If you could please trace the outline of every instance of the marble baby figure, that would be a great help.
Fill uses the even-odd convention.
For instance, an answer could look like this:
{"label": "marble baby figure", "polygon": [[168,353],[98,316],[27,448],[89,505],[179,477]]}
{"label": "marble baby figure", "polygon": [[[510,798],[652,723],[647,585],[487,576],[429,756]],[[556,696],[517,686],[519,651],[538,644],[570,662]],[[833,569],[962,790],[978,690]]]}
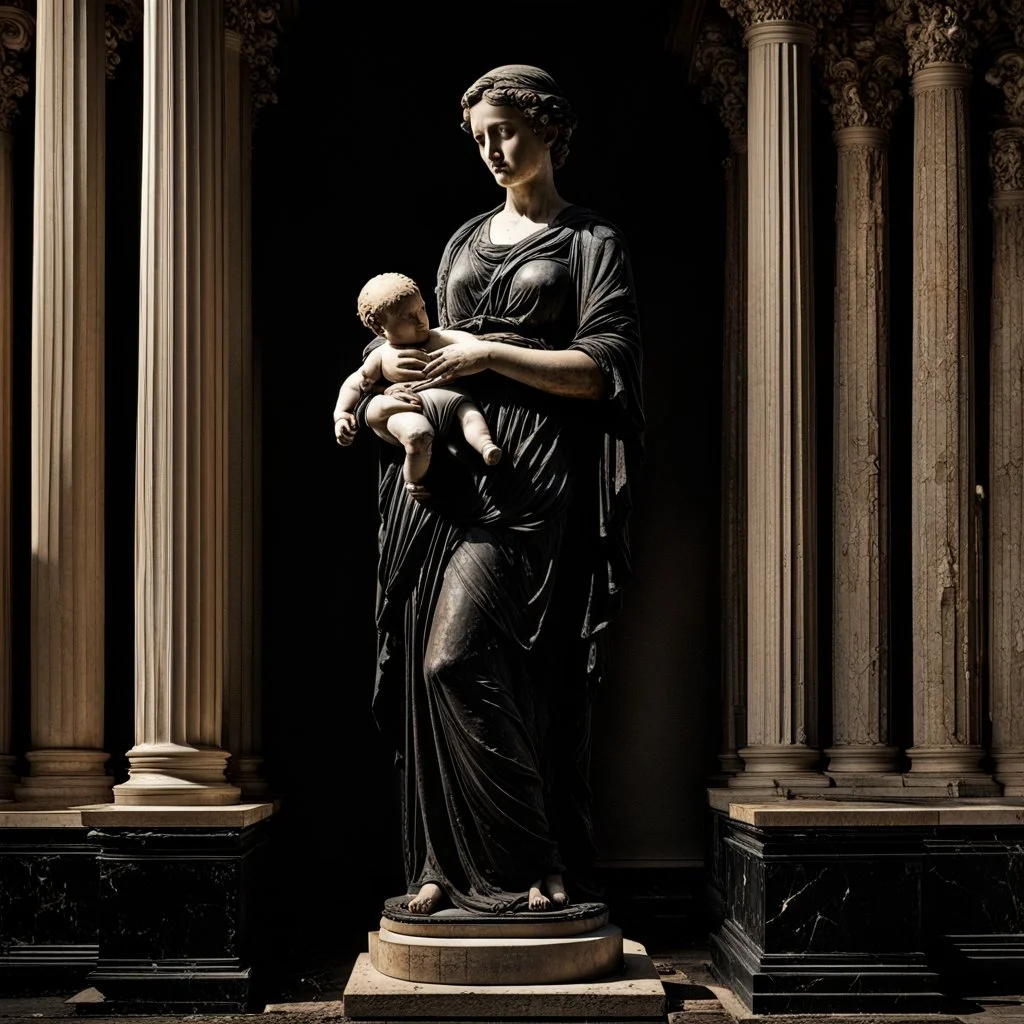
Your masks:
{"label": "marble baby figure", "polygon": [[[445,435],[457,422],[466,441],[480,454],[485,464],[494,465],[501,459],[502,451],[494,442],[484,415],[461,387],[434,387],[403,389],[403,399],[395,402],[389,394],[375,394],[366,408],[366,422],[380,438],[405,449],[403,476],[407,490],[415,495],[422,490],[422,481],[429,468],[434,438]],[[357,431],[355,409],[362,398],[378,388],[383,378],[382,359],[385,349],[419,349],[429,354],[460,342],[461,332],[430,329],[422,294],[414,281],[399,273],[385,273],[368,280],[358,296],[358,312],[363,324],[383,338],[385,343],[371,350],[360,368],[346,378],[341,388],[334,414],[337,440],[341,445],[350,445]],[[409,392],[416,390],[420,410],[409,409]]]}

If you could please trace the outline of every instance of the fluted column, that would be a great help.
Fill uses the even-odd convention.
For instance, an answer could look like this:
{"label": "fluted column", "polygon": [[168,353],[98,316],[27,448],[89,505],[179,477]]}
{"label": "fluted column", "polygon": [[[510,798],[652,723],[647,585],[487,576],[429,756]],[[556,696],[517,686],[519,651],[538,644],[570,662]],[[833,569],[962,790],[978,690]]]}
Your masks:
{"label": "fluted column", "polygon": [[833,746],[826,751],[830,771],[838,784],[865,784],[865,777],[887,772],[893,785],[902,781],[893,771],[898,751],[890,742],[889,633],[889,564],[888,324],[889,290],[888,192],[888,131],[900,94],[891,87],[902,72],[901,60],[882,49],[872,21],[873,5],[857,5],[852,19],[838,28],[825,55],[825,80],[830,90],[837,163],[833,442],[833,525],[832,664]]}
{"label": "fluted column", "polygon": [[103,0],[38,0],[37,11],[36,112],[34,202],[32,408],[31,750],[27,755],[31,773],[16,790],[18,799],[84,803],[110,800],[112,779],[105,774],[104,725],[104,242],[105,49]]}
{"label": "fluted column", "polygon": [[718,761],[725,776],[735,775],[744,767],[736,751],[746,743],[746,468],[746,304],[736,298],[745,294],[747,263],[747,55],[733,41],[733,27],[727,22],[708,20],[702,26],[695,50],[693,65],[702,82],[701,99],[716,108],[728,135],[729,151],[725,161],[725,238],[722,389],[721,538],[721,656],[722,746]]}
{"label": "fluted column", "polygon": [[[907,29],[914,104],[914,240],[911,530],[914,743],[908,784],[940,787],[957,794],[965,782],[977,781],[981,747],[981,696],[977,599],[979,564],[976,533],[969,148],[967,95],[971,80],[968,15],[970,4],[917,3],[918,20]],[[949,18],[963,20],[951,34]]]}
{"label": "fluted column", "polygon": [[989,523],[989,650],[990,707],[995,775],[1007,795],[1024,796],[1024,50],[1001,55],[986,79],[1005,90],[1010,125],[992,133],[990,157],[994,189],[990,203],[993,221],[993,277],[991,307]]}
{"label": "fluted column", "polygon": [[251,181],[252,111],[248,64],[244,52],[246,22],[236,0],[228,0],[225,12],[229,28],[226,33],[225,116],[225,199],[227,294],[225,321],[228,368],[229,462],[228,517],[228,655],[224,695],[224,745],[231,755],[230,778],[248,798],[265,794],[266,783],[260,776],[261,702],[255,678],[259,641],[255,628],[255,572],[258,553],[255,547],[255,467],[259,453],[255,446],[254,421],[255,391],[251,313]]}
{"label": "fluted column", "polygon": [[23,70],[23,56],[31,42],[35,20],[20,4],[0,4],[0,801],[9,801],[13,796],[16,779],[11,767],[15,759],[11,751],[12,647],[12,427],[13,275],[13,214],[12,121],[17,112],[17,100],[28,92],[29,81]]}
{"label": "fluted column", "polygon": [[744,3],[723,0],[723,6],[750,20],[745,36],[748,52],[747,501],[747,744],[739,750],[745,771],[729,783],[737,786],[827,785],[829,780],[813,771],[820,756],[817,746],[817,715],[813,370],[810,143],[810,52],[816,36],[809,19],[831,5],[806,3]]}
{"label": "fluted column", "polygon": [[221,748],[226,623],[227,401],[224,329],[224,33],[221,0],[166,0],[145,5],[143,32],[143,150],[139,402],[136,483],[136,745],[129,751],[130,779],[115,789],[116,802],[136,804],[221,804],[238,802],[239,790],[225,781],[226,753]]}

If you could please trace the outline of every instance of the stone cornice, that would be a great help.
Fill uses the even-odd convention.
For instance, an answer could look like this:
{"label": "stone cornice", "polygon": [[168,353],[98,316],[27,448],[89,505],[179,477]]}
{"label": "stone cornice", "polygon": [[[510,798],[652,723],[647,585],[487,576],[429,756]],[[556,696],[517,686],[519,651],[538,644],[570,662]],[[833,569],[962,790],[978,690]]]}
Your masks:
{"label": "stone cornice", "polygon": [[1001,90],[1004,94],[1006,115],[1015,126],[1024,126],[1024,50],[1010,50],[999,55],[985,77],[986,82]]}
{"label": "stone cornice", "polygon": [[830,19],[842,13],[842,0],[720,0],[721,6],[745,28],[762,23],[776,21],[792,21],[806,24],[819,29]]}
{"label": "stone cornice", "polygon": [[845,23],[828,30],[817,51],[830,97],[829,106],[836,129],[863,126],[891,129],[892,115],[902,99],[902,92],[895,86],[904,70],[901,51],[878,25],[859,26],[851,23]]}
{"label": "stone cornice", "polygon": [[980,41],[995,25],[997,18],[996,9],[986,0],[885,0],[890,12],[886,25],[903,35],[907,49],[909,69],[912,75],[930,63],[969,63]]}
{"label": "stone cornice", "polygon": [[998,130],[992,133],[992,137],[989,160],[993,178],[993,188],[995,193],[1014,191],[1024,191],[1024,127],[1017,126]]}
{"label": "stone cornice", "polygon": [[238,32],[242,40],[242,52],[249,65],[252,107],[254,114],[261,108],[278,100],[274,88],[279,70],[272,60],[282,29],[281,17],[282,9],[282,0],[224,0],[224,18],[226,30]]}
{"label": "stone cornice", "polygon": [[29,88],[29,79],[23,68],[23,55],[31,45],[35,23],[33,14],[25,0],[4,3],[0,0],[0,130],[10,130],[17,110],[17,100],[26,94]]}
{"label": "stone cornice", "polygon": [[105,13],[106,75],[111,79],[120,60],[117,48],[121,42],[130,42],[142,27],[143,11],[142,5],[143,0],[106,0]]}
{"label": "stone cornice", "polygon": [[715,106],[727,131],[732,148],[742,152],[746,147],[747,57],[741,45],[735,41],[728,23],[708,20],[701,25],[694,51],[693,76],[700,86],[702,102]]}

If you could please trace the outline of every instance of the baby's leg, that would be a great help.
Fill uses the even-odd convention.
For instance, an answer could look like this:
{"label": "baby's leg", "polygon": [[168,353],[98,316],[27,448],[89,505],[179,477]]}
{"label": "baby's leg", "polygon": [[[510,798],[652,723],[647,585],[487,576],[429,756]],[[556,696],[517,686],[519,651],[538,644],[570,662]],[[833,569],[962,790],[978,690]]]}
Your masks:
{"label": "baby's leg", "polygon": [[494,443],[488,426],[482,414],[475,404],[467,400],[460,405],[457,412],[464,436],[471,446],[480,453],[486,465],[494,465],[499,461],[502,455],[501,449]]}
{"label": "baby's leg", "polygon": [[403,468],[403,476],[407,485],[419,483],[426,474],[430,463],[434,431],[427,419],[421,413],[415,412],[393,413],[388,419],[387,424],[388,431],[405,449],[405,460]]}

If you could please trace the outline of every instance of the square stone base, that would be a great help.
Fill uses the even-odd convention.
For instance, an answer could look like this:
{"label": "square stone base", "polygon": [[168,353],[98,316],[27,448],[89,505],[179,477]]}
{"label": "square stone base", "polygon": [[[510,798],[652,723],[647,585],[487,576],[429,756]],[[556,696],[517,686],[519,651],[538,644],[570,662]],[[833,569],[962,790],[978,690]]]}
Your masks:
{"label": "square stone base", "polygon": [[528,1018],[579,1019],[609,1021],[664,1020],[667,1008],[665,991],[659,976],[643,946],[624,938],[623,945],[625,968],[622,973],[609,979],[585,983],[545,985],[497,986],[471,986],[413,983],[384,976],[374,969],[366,952],[359,956],[344,991],[345,1016],[355,1020],[397,1021],[406,1019],[504,1021]]}

